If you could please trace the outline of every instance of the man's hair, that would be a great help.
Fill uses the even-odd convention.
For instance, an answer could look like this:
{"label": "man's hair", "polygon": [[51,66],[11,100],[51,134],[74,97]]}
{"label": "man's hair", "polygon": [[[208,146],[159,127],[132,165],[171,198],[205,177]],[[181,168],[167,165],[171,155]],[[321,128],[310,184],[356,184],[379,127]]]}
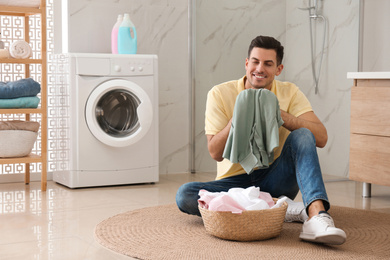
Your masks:
{"label": "man's hair", "polygon": [[284,48],[279,41],[272,37],[266,36],[257,36],[257,37],[253,39],[249,47],[248,53],[248,57],[249,59],[252,49],[255,47],[267,49],[272,49],[276,51],[277,57],[277,65],[280,65],[282,62],[284,54]]}

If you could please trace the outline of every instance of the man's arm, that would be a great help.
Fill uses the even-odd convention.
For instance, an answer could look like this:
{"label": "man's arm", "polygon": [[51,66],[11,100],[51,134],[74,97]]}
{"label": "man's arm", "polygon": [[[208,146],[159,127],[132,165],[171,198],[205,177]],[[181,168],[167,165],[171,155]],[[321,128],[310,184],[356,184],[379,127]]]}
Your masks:
{"label": "man's arm", "polygon": [[228,138],[230,129],[231,127],[232,119],[230,119],[228,123],[224,129],[215,135],[206,135],[208,144],[208,149],[211,156],[214,160],[218,161],[222,161],[223,159],[222,155]]}
{"label": "man's arm", "polygon": [[303,114],[298,117],[293,116],[285,111],[281,110],[281,116],[284,122],[283,126],[287,129],[291,131],[301,128],[306,128],[310,130],[313,134],[316,140],[316,146],[322,148],[326,145],[328,137],[327,135],[327,131],[325,127],[315,114],[314,112],[308,112]]}
{"label": "man's arm", "polygon": [[[301,128],[306,128],[310,130],[313,134],[316,140],[316,146],[321,148],[325,146],[328,138],[327,131],[325,127],[315,114],[314,112],[308,112],[296,117],[282,110],[281,111],[281,115],[284,122],[283,126],[287,129],[291,131]],[[211,156],[214,160],[219,161],[223,161],[223,153],[229,133],[231,127],[232,119],[231,119],[225,128],[220,132],[215,135],[206,135],[208,144],[208,149]]]}

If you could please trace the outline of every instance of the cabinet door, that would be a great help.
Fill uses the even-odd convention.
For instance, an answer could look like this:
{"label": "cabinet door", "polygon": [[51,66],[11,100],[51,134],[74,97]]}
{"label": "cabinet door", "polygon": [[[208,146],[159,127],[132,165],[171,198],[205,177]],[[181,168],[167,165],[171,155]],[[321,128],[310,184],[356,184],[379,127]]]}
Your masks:
{"label": "cabinet door", "polygon": [[371,183],[390,186],[390,138],[388,137],[365,135],[355,134],[351,134],[350,139],[350,153],[349,174],[349,178],[356,181]]}
{"label": "cabinet door", "polygon": [[353,87],[351,91],[351,133],[385,136],[390,136],[390,87],[374,86],[358,87]]}

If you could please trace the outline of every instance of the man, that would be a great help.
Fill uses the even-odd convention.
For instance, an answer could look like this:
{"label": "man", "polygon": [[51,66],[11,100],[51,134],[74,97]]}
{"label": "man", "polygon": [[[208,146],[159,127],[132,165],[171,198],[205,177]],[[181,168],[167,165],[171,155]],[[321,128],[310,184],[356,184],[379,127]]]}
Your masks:
{"label": "man", "polygon": [[[335,227],[332,218],[327,212],[330,206],[323,181],[316,148],[325,146],[327,142],[327,132],[325,127],[314,113],[310,104],[306,97],[293,83],[276,81],[274,77],[280,75],[283,69],[282,61],[284,53],[284,49],[280,42],[271,37],[263,36],[257,36],[250,44],[245,64],[246,74],[243,78],[215,86],[208,94],[206,109],[205,131],[208,143],[208,149],[211,157],[218,162],[217,177],[215,181],[207,182],[194,182],[185,184],[179,188],[176,198],[177,204],[180,210],[189,214],[200,215],[197,205],[198,192],[202,189],[212,192],[227,191],[231,188],[236,187],[246,188],[252,186],[256,186],[275,197],[287,196],[289,204],[285,221],[299,221],[304,222],[300,238],[307,241],[330,244],[343,244],[347,238],[344,231]],[[284,123],[279,129],[279,146],[274,151],[274,160],[267,168],[255,169],[251,174],[247,174],[239,163],[233,163],[222,157],[232,124],[233,112],[236,99],[239,93],[247,89],[267,89],[276,95],[279,105],[282,119]],[[304,203],[292,202],[300,189]]]}

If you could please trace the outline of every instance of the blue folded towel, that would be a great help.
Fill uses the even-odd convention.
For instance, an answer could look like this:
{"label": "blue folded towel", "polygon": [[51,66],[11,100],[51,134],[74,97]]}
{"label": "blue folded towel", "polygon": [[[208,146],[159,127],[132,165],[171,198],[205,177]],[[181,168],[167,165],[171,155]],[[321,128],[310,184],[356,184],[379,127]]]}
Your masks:
{"label": "blue folded towel", "polygon": [[32,97],[37,95],[40,91],[40,84],[32,79],[31,78],[27,78],[25,79],[21,79],[16,81],[8,82],[0,82],[0,99],[9,99],[23,97]]}
{"label": "blue folded towel", "polygon": [[24,97],[12,99],[0,99],[0,109],[23,108],[37,108],[40,101],[40,100],[41,99],[36,96],[33,97]]}

